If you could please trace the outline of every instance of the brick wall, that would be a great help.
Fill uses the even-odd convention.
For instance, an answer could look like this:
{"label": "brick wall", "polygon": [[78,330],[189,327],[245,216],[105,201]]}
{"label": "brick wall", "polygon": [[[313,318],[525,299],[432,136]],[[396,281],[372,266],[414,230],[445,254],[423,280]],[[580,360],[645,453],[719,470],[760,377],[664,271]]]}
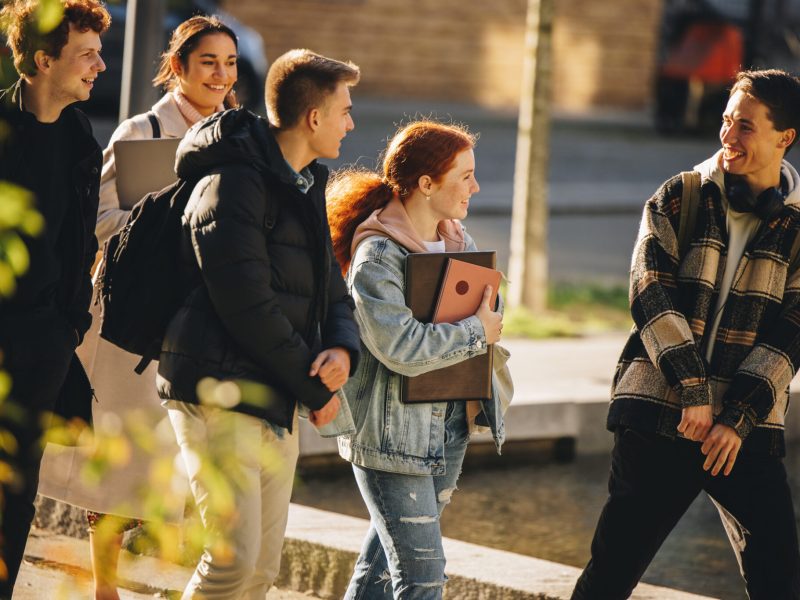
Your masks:
{"label": "brick wall", "polygon": [[[279,0],[224,0],[225,9],[263,34],[268,58],[273,58],[293,47],[307,47],[336,58],[352,60],[361,67],[363,76],[358,93],[372,96],[455,100],[501,107],[514,107],[518,104],[527,0]],[[554,102],[560,109],[581,110],[599,106],[639,109],[649,103],[661,0],[556,0],[553,34],[554,54]]]}

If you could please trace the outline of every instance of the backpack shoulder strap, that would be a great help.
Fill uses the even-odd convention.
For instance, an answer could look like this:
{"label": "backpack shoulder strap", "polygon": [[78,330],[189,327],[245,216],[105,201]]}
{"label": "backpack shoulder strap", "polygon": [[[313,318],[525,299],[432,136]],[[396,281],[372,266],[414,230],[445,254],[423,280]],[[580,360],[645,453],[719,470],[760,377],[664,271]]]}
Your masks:
{"label": "backpack shoulder strap", "polygon": [[148,119],[150,123],[152,128],[153,138],[157,139],[161,138],[161,134],[160,125],[156,116],[152,110],[146,113]]}
{"label": "backpack shoulder strap", "polygon": [[696,224],[697,214],[700,201],[700,183],[701,185],[700,173],[696,171],[685,171],[681,173],[682,183],[682,193],[680,219],[678,231],[678,242],[679,258],[683,259],[688,249],[689,243]]}
{"label": "backpack shoulder strap", "polygon": [[798,233],[795,238],[791,250],[787,272],[787,277],[796,271],[800,266],[800,233]]}

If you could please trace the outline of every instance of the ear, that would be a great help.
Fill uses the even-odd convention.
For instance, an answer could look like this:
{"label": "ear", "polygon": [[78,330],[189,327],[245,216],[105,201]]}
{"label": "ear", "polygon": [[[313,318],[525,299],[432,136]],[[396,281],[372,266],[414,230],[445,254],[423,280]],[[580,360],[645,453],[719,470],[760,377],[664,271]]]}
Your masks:
{"label": "ear", "polygon": [[53,59],[49,56],[43,50],[39,50],[35,52],[33,59],[38,71],[45,72],[49,70],[51,63]]}
{"label": "ear", "polygon": [[790,128],[781,132],[781,144],[783,148],[787,148],[796,138],[797,133],[794,128]]}
{"label": "ear", "polygon": [[319,128],[321,121],[321,113],[320,109],[316,108],[311,108],[307,113],[306,118],[306,122],[309,128],[312,132],[316,132]]}
{"label": "ear", "polygon": [[178,76],[182,75],[183,70],[183,66],[178,56],[172,55],[170,58],[170,67],[173,73]]}
{"label": "ear", "polygon": [[431,177],[427,175],[421,175],[418,180],[418,186],[424,195],[429,196],[431,195],[433,181]]}

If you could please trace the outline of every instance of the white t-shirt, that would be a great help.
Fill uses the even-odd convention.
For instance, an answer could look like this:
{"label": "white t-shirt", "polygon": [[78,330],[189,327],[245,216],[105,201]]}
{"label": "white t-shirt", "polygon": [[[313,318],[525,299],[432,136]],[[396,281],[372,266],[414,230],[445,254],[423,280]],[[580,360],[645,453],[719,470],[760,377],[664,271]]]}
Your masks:
{"label": "white t-shirt", "polygon": [[424,241],[423,242],[428,252],[441,253],[446,252],[444,240],[440,239],[440,240],[432,242]]}

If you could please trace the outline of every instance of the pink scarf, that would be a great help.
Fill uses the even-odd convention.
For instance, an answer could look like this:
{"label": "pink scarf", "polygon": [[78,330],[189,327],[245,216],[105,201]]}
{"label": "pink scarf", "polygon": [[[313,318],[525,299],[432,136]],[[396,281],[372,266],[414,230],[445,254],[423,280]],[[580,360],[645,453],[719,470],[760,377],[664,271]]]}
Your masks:
{"label": "pink scarf", "polygon": [[[172,93],[177,106],[180,112],[190,127],[201,120],[205,118],[191,103],[185,95],[176,88]],[[215,112],[225,110],[224,104],[221,104],[215,108]]]}

